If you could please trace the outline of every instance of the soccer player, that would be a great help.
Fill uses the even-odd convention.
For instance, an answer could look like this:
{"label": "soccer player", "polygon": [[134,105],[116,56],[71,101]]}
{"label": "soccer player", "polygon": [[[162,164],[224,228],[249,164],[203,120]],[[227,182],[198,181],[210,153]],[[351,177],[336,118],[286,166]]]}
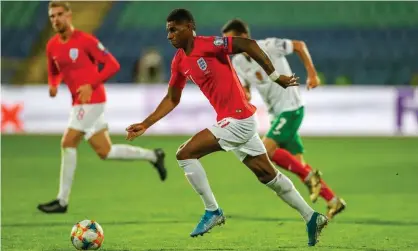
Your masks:
{"label": "soccer player", "polygon": [[279,75],[266,54],[261,49],[254,40],[238,37],[216,37],[196,36],[194,19],[191,13],[185,9],[175,9],[168,16],[166,26],[168,34],[168,39],[174,47],[178,49],[172,61],[171,76],[169,83],[168,92],[154,112],[149,115],[143,122],[131,125],[127,129],[127,139],[131,140],[143,134],[148,128],[168,114],[179,104],[182,92],[188,79],[195,83],[207,98],[217,113],[217,123],[210,127],[199,132],[178,148],[176,157],[189,182],[202,199],[205,207],[205,212],[200,221],[190,235],[193,237],[207,233],[212,227],[225,223],[225,216],[218,204],[211,189],[204,169],[199,161],[200,158],[217,151],[233,151],[236,155],[257,177],[259,181],[271,189],[284,201],[299,212],[307,224],[308,236],[308,245],[312,246],[316,244],[319,234],[328,221],[325,216],[314,211],[304,200],[287,177],[274,168],[267,155],[263,143],[258,135],[255,114],[256,108],[247,101],[242,87],[231,65],[228,54],[246,52],[260,64],[272,80],[284,88],[297,85],[297,77]]}
{"label": "soccer player", "polygon": [[[307,185],[310,192],[310,197],[313,202],[320,196],[326,200],[328,205],[327,217],[331,218],[342,211],[346,205],[343,199],[339,198],[335,194],[320,177],[320,171],[311,169],[310,165],[306,164],[303,157],[304,148],[300,137],[298,131],[303,119],[304,113],[304,104],[297,88],[293,88],[283,89],[274,82],[270,80],[258,63],[252,59],[244,52],[233,57],[232,63],[241,83],[244,87],[248,100],[251,99],[250,86],[254,86],[259,92],[267,106],[272,120],[271,127],[263,141],[270,159],[279,166],[298,175],[303,182]],[[270,58],[277,71],[281,74],[288,75],[293,74],[285,57],[294,52],[298,54],[306,68],[308,74],[307,85],[309,89],[317,87],[320,83],[319,79],[307,48],[304,42],[294,40],[274,38],[270,38],[263,40],[257,40],[258,44]],[[250,32],[247,24],[241,20],[237,19],[233,19],[226,23],[222,29],[223,36],[237,36],[245,38],[250,38]]]}
{"label": "soccer player", "polygon": [[[166,170],[164,166],[165,153],[160,149],[150,150],[123,144],[112,144],[104,117],[104,113],[106,98],[104,82],[116,73],[120,67],[117,61],[93,35],[74,29],[71,23],[72,15],[68,2],[54,2],[49,3],[49,16],[53,29],[58,33],[47,43],[47,50],[49,93],[54,98],[57,94],[57,88],[61,81],[66,83],[72,96],[73,105],[70,115],[68,127],[62,138],[61,145],[62,150],[60,182],[58,198],[48,203],[38,205],[38,209],[46,213],[66,213],[70,192],[76,167],[77,149],[80,142],[84,137],[102,160],[146,160],[152,163],[157,170],[162,181],[166,179]],[[102,70],[98,71],[98,62],[104,65]]]}

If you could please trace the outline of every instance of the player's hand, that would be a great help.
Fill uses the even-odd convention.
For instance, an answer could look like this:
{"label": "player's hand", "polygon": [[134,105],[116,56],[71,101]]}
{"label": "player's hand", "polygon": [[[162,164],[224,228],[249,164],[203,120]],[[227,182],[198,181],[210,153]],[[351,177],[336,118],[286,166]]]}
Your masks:
{"label": "player's hand", "polygon": [[309,90],[315,88],[320,85],[320,80],[318,76],[316,75],[312,76],[308,76],[307,81],[307,89]]}
{"label": "player's hand", "polygon": [[296,77],[294,73],[292,76],[290,76],[280,75],[280,76],[276,81],[279,85],[286,89],[287,87],[292,86],[299,86],[299,82],[298,84],[297,81],[299,78],[300,77]]}
{"label": "player's hand", "polygon": [[127,140],[131,141],[145,133],[145,132],[147,129],[146,125],[143,123],[135,123],[137,124],[133,124],[126,128],[127,134],[128,132],[126,139]]}
{"label": "player's hand", "polygon": [[86,103],[90,102],[93,90],[92,86],[90,84],[86,84],[81,86],[77,89],[78,98],[81,103]]}
{"label": "player's hand", "polygon": [[57,94],[58,88],[55,86],[49,86],[49,93],[50,97],[55,97]]}

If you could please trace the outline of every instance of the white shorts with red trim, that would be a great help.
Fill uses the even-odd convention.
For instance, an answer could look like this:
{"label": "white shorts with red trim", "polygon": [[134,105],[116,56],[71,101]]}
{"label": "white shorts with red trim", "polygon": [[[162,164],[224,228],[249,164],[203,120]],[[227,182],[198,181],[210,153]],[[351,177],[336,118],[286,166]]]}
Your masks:
{"label": "white shorts with red trim", "polygon": [[219,139],[219,143],[223,150],[228,151],[233,151],[238,158],[242,161],[246,158],[247,155],[253,156],[257,156],[266,153],[266,149],[262,141],[257,132],[257,125],[256,116],[254,113],[251,117],[244,119],[225,118],[221,120],[216,124],[208,128],[215,137]]}
{"label": "white shorts with red trim", "polygon": [[84,137],[86,141],[92,136],[101,130],[107,128],[108,126],[107,122],[106,122],[104,117],[105,103],[101,103],[97,104],[86,104],[74,105],[71,110],[70,115],[68,127],[75,130],[85,133]]}

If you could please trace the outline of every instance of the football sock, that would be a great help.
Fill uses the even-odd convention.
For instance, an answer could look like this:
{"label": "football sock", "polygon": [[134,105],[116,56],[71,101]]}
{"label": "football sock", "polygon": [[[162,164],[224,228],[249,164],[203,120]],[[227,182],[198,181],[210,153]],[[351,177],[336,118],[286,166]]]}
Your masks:
{"label": "football sock", "polygon": [[330,201],[335,197],[336,197],[335,194],[322,179],[321,181],[321,185],[322,183],[320,194],[321,198],[322,197],[327,201],[329,202]]}
{"label": "football sock", "polygon": [[200,162],[196,159],[189,159],[185,160],[178,160],[179,165],[184,169],[185,175],[189,182],[192,186],[195,191],[199,194],[204,204],[206,210],[210,211],[214,211],[218,209],[218,205],[213,193],[211,189],[204,169]]}
{"label": "football sock", "polygon": [[279,171],[277,175],[273,180],[266,184],[270,188],[275,191],[278,196],[289,205],[297,210],[301,215],[306,223],[310,220],[314,212],[314,210],[309,206],[296,189],[290,179],[281,173]]}
{"label": "football sock", "polygon": [[[320,196],[326,200],[327,202],[331,201],[335,196],[336,198],[335,194],[329,187],[321,177],[321,187]],[[306,169],[311,171],[313,169],[309,166],[311,165],[306,164],[305,167]]]}
{"label": "football sock", "polygon": [[287,151],[283,149],[277,148],[274,153],[273,157],[271,159],[273,162],[279,166],[296,174],[303,180],[308,176],[309,172],[309,170],[304,167],[292,154]]}
{"label": "football sock", "polygon": [[63,148],[61,152],[61,164],[60,181],[59,192],[57,198],[60,202],[61,206],[64,206],[68,204],[73,179],[76,167],[77,157],[77,152],[76,148]]}
{"label": "football sock", "polygon": [[146,160],[151,162],[154,163],[157,161],[157,157],[154,151],[152,150],[146,149],[139,147],[129,145],[121,144],[115,144],[111,146],[111,150],[108,154],[107,159],[118,160]]}

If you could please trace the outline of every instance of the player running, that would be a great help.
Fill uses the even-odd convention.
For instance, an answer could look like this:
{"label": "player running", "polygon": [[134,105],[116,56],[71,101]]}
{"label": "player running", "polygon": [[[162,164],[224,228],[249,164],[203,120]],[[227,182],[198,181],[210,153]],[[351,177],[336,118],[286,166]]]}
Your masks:
{"label": "player running", "polygon": [[[76,168],[77,148],[83,137],[87,140],[102,160],[146,160],[152,163],[159,173],[160,179],[165,181],[167,173],[164,164],[165,153],[160,149],[150,150],[128,145],[112,144],[104,117],[104,113],[106,98],[104,82],[115,74],[120,67],[117,61],[94,36],[74,29],[71,23],[72,15],[68,2],[54,2],[49,3],[49,17],[53,27],[57,34],[48,41],[47,49],[49,93],[51,97],[55,97],[57,93],[57,88],[61,81],[66,83],[72,95],[73,106],[70,115],[68,127],[62,138],[61,145],[62,149],[60,183],[57,199],[45,204],[38,205],[38,209],[46,213],[66,213],[74,174]],[[104,64],[104,68],[99,72],[98,63]]]}
{"label": "player running", "polygon": [[192,15],[187,9],[175,9],[168,15],[166,27],[171,44],[178,49],[172,61],[168,92],[155,111],[146,118],[143,122],[129,126],[127,130],[127,139],[131,140],[143,134],[148,128],[168,114],[179,104],[183,88],[186,84],[186,79],[193,81],[201,90],[207,98],[217,113],[217,123],[193,136],[178,149],[176,157],[181,168],[183,168],[187,179],[203,201],[206,210],[200,221],[190,235],[192,237],[205,234],[215,226],[225,223],[225,217],[215,198],[211,189],[204,169],[199,161],[200,158],[217,151],[233,151],[240,160],[257,176],[258,180],[274,191],[279,197],[301,214],[307,225],[308,237],[308,245],[313,246],[317,243],[319,234],[328,221],[325,216],[314,211],[304,200],[289,179],[273,167],[267,156],[263,143],[258,135],[255,114],[256,108],[247,101],[242,87],[232,68],[228,54],[246,52],[260,64],[269,76],[273,80],[284,88],[298,85],[294,76],[285,76],[277,73],[268,57],[260,48],[254,40],[238,37],[208,37],[195,35],[195,23]]}
{"label": "player running", "polygon": [[[270,80],[263,70],[260,65],[245,53],[233,56],[232,63],[241,83],[244,87],[248,101],[251,97],[250,88],[251,85],[255,86],[261,95],[269,110],[270,116],[272,119],[271,127],[263,141],[270,159],[279,166],[298,175],[303,182],[307,185],[310,192],[310,197],[313,202],[320,196],[326,200],[328,205],[328,210],[327,215],[330,219],[340,212],[345,209],[346,203],[333,192],[321,178],[319,170],[314,170],[304,161],[303,156],[304,148],[300,137],[298,131],[303,119],[304,113],[304,104],[297,88],[292,88],[284,89],[280,87],[274,82]],[[307,48],[305,42],[285,39],[270,38],[263,40],[257,40],[258,44],[270,58],[277,71],[281,74],[288,75],[293,74],[285,56],[295,52],[298,54],[304,64],[308,74],[307,84],[309,89],[317,87],[320,83],[319,79]],[[237,36],[245,38],[250,38],[250,33],[247,24],[241,20],[237,19],[233,19],[226,23],[222,29],[223,36]]]}

